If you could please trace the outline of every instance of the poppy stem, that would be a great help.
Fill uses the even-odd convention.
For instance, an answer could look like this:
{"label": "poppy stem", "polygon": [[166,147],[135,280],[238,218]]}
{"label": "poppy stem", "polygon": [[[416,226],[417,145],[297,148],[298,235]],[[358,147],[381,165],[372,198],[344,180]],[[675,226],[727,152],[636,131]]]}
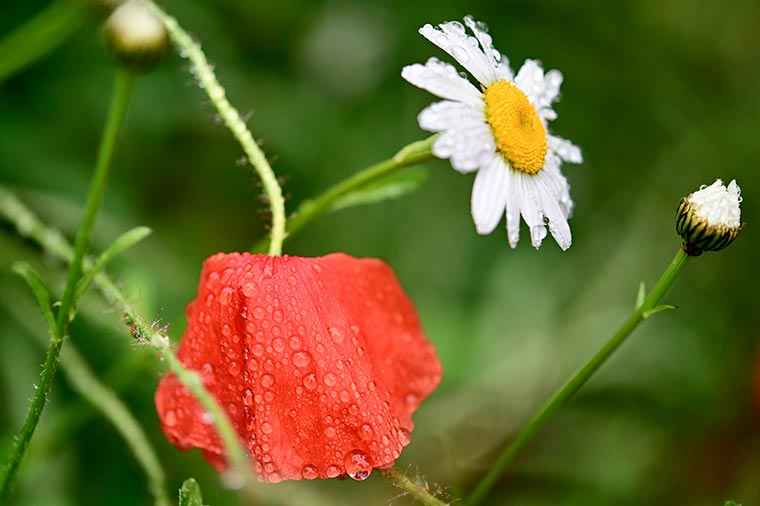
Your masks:
{"label": "poppy stem", "polygon": [[219,116],[241,146],[248,160],[256,171],[262,183],[270,208],[272,219],[270,236],[269,255],[281,255],[285,234],[285,211],[282,190],[275,174],[263,152],[246,126],[245,122],[239,113],[226,98],[226,91],[218,81],[201,48],[181,27],[175,18],[171,17],[150,0],[144,0],[144,4],[161,20],[180,54],[191,62],[194,76],[217,110]]}
{"label": "poppy stem", "polygon": [[650,293],[638,304],[635,310],[609,340],[561,386],[523,428],[502,452],[494,464],[481,480],[465,503],[468,506],[477,506],[482,504],[506,468],[514,459],[519,452],[534,436],[552,416],[560,408],[584,385],[639,325],[650,316],[664,309],[673,309],[673,306],[657,306],[660,300],[676,280],[691,257],[680,247],[677,253]]}
{"label": "poppy stem", "polygon": [[[122,308],[126,322],[133,327],[131,332],[136,341],[147,343],[156,350],[182,383],[193,393],[213,419],[213,423],[222,440],[230,460],[231,467],[234,471],[236,484],[242,484],[250,475],[249,461],[235,431],[225,413],[205,388],[196,372],[185,369],[172,350],[170,339],[163,330],[146,321],[128,299],[108,276],[101,272],[95,276],[94,281],[108,303]],[[0,185],[0,215],[16,226],[18,234],[35,242],[54,257],[70,263],[73,257],[72,247],[60,233],[47,227],[22,203],[4,188]],[[93,264],[86,258],[83,263],[86,269]]]}
{"label": "poppy stem", "polygon": [[6,36],[0,42],[0,84],[7,79],[61,44],[77,30],[84,22],[89,14],[86,3],[81,0],[55,0],[35,16]]}
{"label": "poppy stem", "polygon": [[134,82],[134,74],[126,70],[118,69],[107,120],[99,150],[82,222],[77,233],[72,257],[63,294],[56,317],[55,327],[51,329],[51,339],[37,388],[22,429],[14,440],[14,447],[0,477],[0,502],[7,497],[11,489],[20,464],[25,454],[45,406],[57,367],[63,342],[66,336],[76,302],[76,294],[78,283],[82,273],[82,266],[92,229],[104,195],[116,143],[132,93]]}
{"label": "poppy stem", "polygon": [[[287,221],[285,233],[285,238],[288,239],[306,225],[312,221],[329,212],[331,208],[338,200],[360,188],[400,171],[405,168],[420,164],[437,158],[432,154],[432,144],[438,136],[434,135],[426,139],[414,142],[404,147],[392,157],[371,166],[334,185],[315,198],[303,201]],[[264,238],[251,249],[252,252],[263,252],[266,248],[268,239]]]}
{"label": "poppy stem", "polygon": [[381,475],[388,480],[395,486],[408,492],[410,496],[419,501],[426,506],[447,506],[450,504],[441,500],[436,497],[429,491],[426,483],[409,478],[406,474],[401,472],[394,468],[386,469],[380,471]]}

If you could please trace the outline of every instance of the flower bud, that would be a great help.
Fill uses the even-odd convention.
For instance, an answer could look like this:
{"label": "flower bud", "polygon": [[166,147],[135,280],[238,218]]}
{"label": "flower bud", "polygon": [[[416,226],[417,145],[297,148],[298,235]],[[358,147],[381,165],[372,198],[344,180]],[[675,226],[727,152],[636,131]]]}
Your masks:
{"label": "flower bud", "polygon": [[165,56],[168,44],[168,36],[163,23],[138,0],[127,0],[114,10],[105,23],[105,33],[108,43],[120,62],[126,66],[139,71],[147,71],[156,64]]}
{"label": "flower bud", "polygon": [[744,225],[741,221],[741,215],[740,204],[742,200],[739,187],[735,180],[731,181],[727,187],[723,185],[723,181],[719,179],[709,186],[703,185],[699,190],[685,197],[680,201],[676,215],[676,230],[684,241],[684,251],[693,256],[698,256],[704,251],[717,251],[726,247],[737,238]]}

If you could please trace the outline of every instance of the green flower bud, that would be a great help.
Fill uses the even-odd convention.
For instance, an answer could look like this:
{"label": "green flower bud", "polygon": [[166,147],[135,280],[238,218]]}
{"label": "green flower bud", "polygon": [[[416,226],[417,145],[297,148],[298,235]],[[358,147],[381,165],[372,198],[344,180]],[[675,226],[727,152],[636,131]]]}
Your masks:
{"label": "green flower bud", "polygon": [[717,251],[726,247],[737,238],[744,225],[741,221],[741,215],[740,204],[742,200],[739,187],[735,180],[731,181],[727,187],[723,185],[722,180],[718,179],[710,186],[703,185],[699,190],[685,197],[680,201],[676,214],[676,230],[684,241],[683,248],[689,255],[698,256],[704,251]]}
{"label": "green flower bud", "polygon": [[139,0],[127,0],[114,10],[105,23],[105,33],[108,43],[120,62],[126,66],[138,71],[146,71],[158,63],[165,56],[168,45],[168,36],[161,20],[157,17]]}

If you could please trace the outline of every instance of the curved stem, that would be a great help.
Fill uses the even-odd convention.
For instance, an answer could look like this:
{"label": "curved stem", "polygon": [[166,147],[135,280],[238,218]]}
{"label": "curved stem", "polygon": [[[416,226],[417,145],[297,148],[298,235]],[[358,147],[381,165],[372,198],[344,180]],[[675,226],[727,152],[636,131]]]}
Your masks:
{"label": "curved stem", "polygon": [[83,219],[77,234],[73,257],[69,270],[62,300],[57,314],[55,331],[52,336],[35,395],[20,433],[16,437],[13,449],[0,477],[0,502],[8,496],[19,467],[34,433],[46,403],[57,367],[61,349],[70,318],[77,286],[82,270],[82,263],[89,240],[90,234],[103,196],[117,137],[126,112],[134,82],[133,74],[120,69],[117,75],[105,129],[102,139]]}
{"label": "curved stem", "polygon": [[179,25],[177,21],[149,0],[145,0],[146,6],[160,18],[181,55],[189,59],[193,66],[193,72],[199,83],[216,108],[219,115],[224,123],[238,141],[262,182],[265,193],[268,199],[272,216],[271,239],[269,250],[269,255],[280,255],[282,251],[282,244],[285,237],[285,219],[284,200],[281,188],[273,171],[264,154],[254,139],[237,110],[229,103],[224,89],[218,81],[201,48]]}
{"label": "curved stem", "polygon": [[[327,213],[335,202],[344,196],[363,186],[390,175],[405,168],[436,159],[430,148],[438,135],[434,135],[426,139],[414,142],[403,148],[391,158],[380,162],[367,168],[336,184],[317,197],[302,202],[287,222],[286,229],[286,239],[290,237],[313,220]],[[264,251],[267,246],[267,239],[265,238],[253,247],[251,251],[258,252]]]}
{"label": "curved stem", "polygon": [[394,468],[381,470],[380,473],[384,478],[390,481],[393,485],[406,491],[410,496],[419,501],[426,506],[449,506],[449,503],[436,498],[427,488],[426,484],[421,484],[416,481],[411,479],[403,473]]}
{"label": "curved stem", "polygon": [[0,44],[0,83],[19,71],[59,45],[75,32],[85,20],[88,14],[84,1],[70,0],[56,0],[51,3],[41,12],[14,31],[4,37]]}
{"label": "curved stem", "polygon": [[466,502],[467,506],[481,505],[506,468],[520,451],[533,437],[560,407],[564,405],[592,376],[620,346],[640,323],[653,313],[659,301],[674,282],[685,266],[689,257],[681,247],[678,252],[657,283],[641,304],[597,353],[578,369],[563,386],[559,388],[502,452],[495,463],[479,483]]}

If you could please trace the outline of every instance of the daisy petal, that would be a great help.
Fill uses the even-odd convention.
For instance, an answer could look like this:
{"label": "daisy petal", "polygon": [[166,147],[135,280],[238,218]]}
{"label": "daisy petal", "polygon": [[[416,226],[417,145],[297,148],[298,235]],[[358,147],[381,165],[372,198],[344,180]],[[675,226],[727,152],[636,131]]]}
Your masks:
{"label": "daisy petal", "polygon": [[497,75],[497,79],[501,79],[509,81],[513,79],[513,73],[509,65],[509,59],[494,48],[490,34],[488,34],[487,28],[484,23],[476,21],[469,15],[464,18],[465,23],[470,29],[478,40],[485,54],[492,59]]}
{"label": "daisy petal", "polygon": [[563,160],[567,162],[578,164],[584,162],[580,148],[569,141],[560,137],[552,135],[547,135],[547,145],[548,149],[554,152]]}
{"label": "daisy petal", "polygon": [[571,215],[573,207],[573,202],[570,196],[570,187],[568,182],[560,170],[561,161],[557,155],[548,153],[545,168],[540,172],[544,173],[544,182],[551,192],[563,211],[565,217],[567,218]]}
{"label": "daisy petal", "polygon": [[486,120],[485,113],[482,107],[476,108],[464,103],[451,101],[442,101],[434,103],[423,110],[418,117],[418,121],[421,128],[428,131],[438,132],[464,125],[486,124]]}
{"label": "daisy petal", "polygon": [[541,189],[533,176],[519,172],[515,172],[515,177],[512,181],[516,183],[517,189],[513,193],[513,197],[517,197],[518,204],[520,213],[529,228],[531,239],[531,243],[537,250],[541,245],[543,240],[546,236],[547,232],[544,220],[545,214],[542,208],[540,198],[540,193]]}
{"label": "daisy petal", "polygon": [[419,31],[428,40],[449,54],[478,80],[482,84],[487,86],[497,80],[495,67],[490,57],[483,53],[478,44],[477,39],[466,34],[464,26],[458,22],[447,22],[441,24],[436,28],[429,24],[424,25]]}
{"label": "daisy petal", "polygon": [[431,58],[424,64],[415,64],[404,67],[401,74],[404,79],[416,86],[442,98],[469,104],[476,107],[483,104],[480,91],[468,81],[457,73],[456,68],[447,63],[442,62],[436,58]]}
{"label": "daisy petal", "polygon": [[508,168],[498,154],[494,154],[490,162],[478,171],[473,186],[471,201],[471,212],[478,234],[485,235],[491,233],[499,222],[504,212],[509,189],[510,177]]}
{"label": "daisy petal", "polygon": [[454,169],[463,173],[471,172],[481,167],[495,151],[495,145],[488,125],[484,123],[469,125],[461,125],[447,130],[433,143],[432,150],[437,158],[449,159]]}
{"label": "daisy petal", "polygon": [[563,209],[552,193],[549,186],[552,182],[546,180],[551,178],[544,170],[534,178],[536,184],[539,188],[539,193],[541,200],[541,207],[547,218],[549,230],[557,243],[563,251],[567,250],[570,246],[572,242],[572,237],[569,225]]}
{"label": "daisy petal", "polygon": [[519,71],[515,78],[515,82],[520,89],[527,95],[531,103],[540,109],[551,109],[551,104],[555,101],[558,96],[563,79],[562,73],[557,70],[551,70],[544,75],[544,71],[539,61],[527,59]]}
{"label": "daisy petal", "polygon": [[520,225],[520,204],[519,195],[517,191],[518,182],[515,180],[519,177],[515,172],[510,169],[509,174],[511,180],[510,185],[510,190],[507,198],[506,213],[506,219],[507,235],[509,244],[512,249],[516,248],[519,241]]}

